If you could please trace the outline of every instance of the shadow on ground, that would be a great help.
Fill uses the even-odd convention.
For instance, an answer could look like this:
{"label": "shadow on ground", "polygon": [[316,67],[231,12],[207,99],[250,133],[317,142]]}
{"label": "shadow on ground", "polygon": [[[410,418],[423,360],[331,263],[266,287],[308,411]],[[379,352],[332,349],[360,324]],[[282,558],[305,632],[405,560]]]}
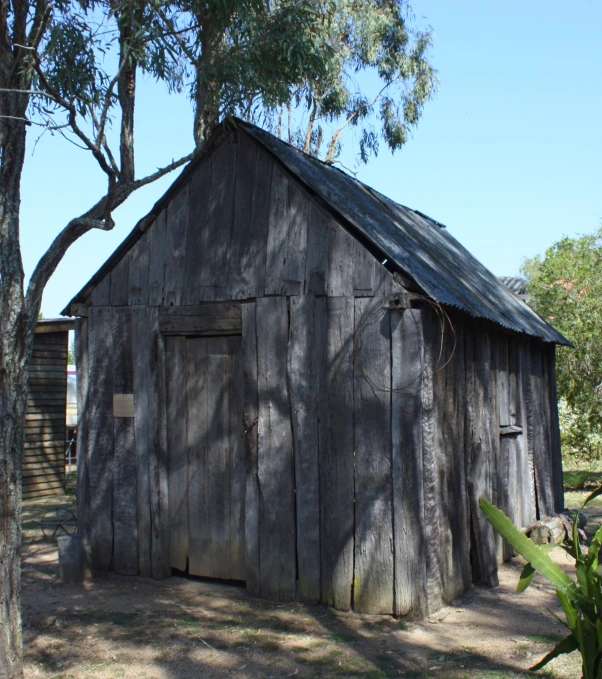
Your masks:
{"label": "shadow on ground", "polygon": [[[472,588],[462,600],[424,621],[337,613],[323,607],[271,603],[249,597],[243,587],[175,576],[164,582],[100,573],[88,588],[58,584],[55,545],[41,541],[37,523],[46,504],[26,503],[24,508],[23,593],[24,638],[26,647],[26,677],[49,677],[65,679],[124,677],[154,679],[197,679],[297,677],[361,677],[371,679],[390,677],[439,677],[445,679],[512,679],[529,676],[525,670],[562,637],[563,629],[545,609],[556,606],[553,589],[541,581],[523,596],[513,593],[522,566],[516,562],[503,567],[498,589]],[[556,662],[548,676],[563,678],[578,676],[579,660],[573,656]]]}

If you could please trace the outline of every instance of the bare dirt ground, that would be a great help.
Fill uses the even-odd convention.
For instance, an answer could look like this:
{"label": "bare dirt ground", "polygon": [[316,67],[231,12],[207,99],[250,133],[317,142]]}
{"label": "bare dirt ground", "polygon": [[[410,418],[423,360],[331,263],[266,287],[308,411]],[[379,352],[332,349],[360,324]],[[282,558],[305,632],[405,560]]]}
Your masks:
{"label": "bare dirt ground", "polygon": [[[63,499],[54,499],[24,503],[23,610],[26,679],[113,679],[222,679],[228,677],[246,679],[293,677],[304,679],[327,677],[377,679],[392,677],[455,679],[517,679],[534,675],[526,671],[564,636],[564,627],[554,620],[547,608],[560,612],[552,587],[541,578],[523,594],[514,593],[522,566],[518,558],[500,569],[500,586],[494,589],[474,587],[460,600],[425,621],[337,613],[323,607],[269,603],[248,596],[242,587],[174,576],[165,582],[109,574],[99,575],[86,587],[59,584],[56,545],[43,541],[38,522],[45,512]],[[580,677],[580,657],[575,653],[555,660],[539,676],[571,679]],[[560,550],[554,550],[558,562],[570,569],[570,559]],[[602,522],[602,509],[594,509],[594,523]]]}

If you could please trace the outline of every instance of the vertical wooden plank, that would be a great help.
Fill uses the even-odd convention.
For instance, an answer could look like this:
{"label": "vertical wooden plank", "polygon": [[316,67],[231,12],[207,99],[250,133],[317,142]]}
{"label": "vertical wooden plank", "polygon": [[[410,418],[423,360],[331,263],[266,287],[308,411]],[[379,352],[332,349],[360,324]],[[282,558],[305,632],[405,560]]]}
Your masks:
{"label": "vertical wooden plank", "polygon": [[316,300],[316,357],[318,365],[319,462],[321,497],[320,518],[321,570],[322,603],[340,610],[349,610],[351,606],[351,592],[353,573],[354,535],[354,444],[353,405],[353,340],[354,298],[327,298]]}
{"label": "vertical wooden plank", "polygon": [[246,586],[249,593],[255,596],[259,595],[259,497],[257,455],[258,389],[257,358],[256,307],[255,302],[242,305],[242,330],[243,408],[244,438],[246,462],[245,525],[245,572]]}
{"label": "vertical wooden plank", "polygon": [[242,342],[240,337],[228,337],[228,355],[230,363],[228,386],[229,433],[230,513],[230,578],[237,580],[245,580],[245,493],[246,482],[245,461],[245,451],[243,437],[243,385],[242,362]]}
{"label": "vertical wooden plank", "polygon": [[307,248],[305,282],[305,293],[313,295],[326,295],[326,282],[328,269],[329,255],[330,224],[333,218],[328,215],[316,204],[312,203],[310,207]]}
{"label": "vertical wooden plank", "polygon": [[304,290],[307,248],[309,213],[310,215],[310,204],[308,196],[296,183],[292,182],[289,185],[289,198],[288,233],[286,241],[286,247],[287,253],[282,282],[285,294],[302,294]]}
{"label": "vertical wooden plank", "polygon": [[426,589],[427,609],[429,613],[439,609],[443,603],[441,559],[440,508],[440,490],[439,477],[441,452],[438,445],[439,441],[437,426],[434,388],[435,372],[438,362],[440,339],[435,314],[431,309],[427,309],[421,316],[423,323],[424,351],[424,369],[422,391],[422,438],[424,513],[426,568]]}
{"label": "vertical wooden plank", "polygon": [[464,591],[470,586],[472,579],[470,556],[470,510],[467,489],[465,449],[466,451],[466,420],[465,416],[467,401],[467,386],[465,356],[465,342],[466,322],[464,318],[458,315],[452,315],[454,331],[448,335],[453,368],[453,381],[451,385],[454,395],[454,415],[455,421],[452,464],[453,472],[453,487],[450,491],[453,502],[455,520],[453,542],[453,548],[456,584]]}
{"label": "vertical wooden plank", "polygon": [[453,394],[447,394],[448,381],[453,380],[453,368],[449,361],[449,349],[446,341],[449,330],[444,316],[429,309],[427,313],[425,339],[431,343],[430,349],[433,362],[432,373],[432,391],[434,428],[433,435],[436,488],[439,542],[439,558],[441,595],[443,602],[455,599],[455,586],[452,544],[454,527],[453,522],[453,510],[451,504],[452,460],[453,454],[452,446],[453,428],[452,414],[453,410]]}
{"label": "vertical wooden plank", "polygon": [[189,196],[188,231],[186,241],[186,251],[184,267],[184,280],[181,301],[182,305],[192,305],[197,304],[204,298],[201,291],[204,262],[209,259],[212,247],[208,239],[207,226],[207,214],[211,182],[212,160],[211,156],[202,161],[195,171],[190,181]]}
{"label": "vertical wooden plank", "polygon": [[[501,437],[499,444],[499,457],[497,467],[497,481],[498,485],[497,504],[514,522],[516,515],[516,458],[515,440],[507,440],[507,437]],[[498,332],[495,340],[496,352],[496,388],[498,436],[501,428],[511,424],[513,418],[511,404],[511,390],[510,386],[511,378],[509,362],[509,347],[508,336]],[[498,539],[498,559],[500,563],[511,558],[513,553],[512,547],[506,542]]]}
{"label": "vertical wooden plank", "polygon": [[185,337],[167,337],[166,346],[167,420],[168,491],[169,495],[169,565],[181,571],[186,570],[188,554],[188,460],[187,427],[188,416],[187,403],[187,381],[186,342]]}
{"label": "vertical wooden plank", "polygon": [[[114,445],[113,476],[113,541],[112,570],[123,575],[134,575],[138,573],[138,542],[136,468],[136,454],[133,418],[113,417]],[[112,321],[113,343],[113,394],[133,394],[132,318],[130,309],[126,307],[113,308]]]}
{"label": "vertical wooden plank", "polygon": [[[229,372],[228,337],[209,337],[187,340],[187,348],[194,344],[206,343],[205,404],[208,420],[206,429],[202,433],[206,438],[202,447],[204,456],[199,473],[201,484],[201,502],[204,506],[206,521],[202,529],[205,547],[202,554],[203,570],[197,574],[226,579],[231,579],[230,486],[230,452],[229,428],[230,422],[228,392]],[[189,440],[191,450],[193,445]]]}
{"label": "vertical wooden plank", "polygon": [[439,317],[436,322],[435,345],[434,403],[437,422],[436,431],[436,442],[440,452],[439,463],[440,522],[442,589],[443,599],[448,603],[461,596],[470,583],[470,539],[464,458],[464,415],[466,400],[462,326],[461,318],[452,320],[448,317]]}
{"label": "vertical wooden plank", "polygon": [[354,240],[340,225],[333,220],[330,224],[329,247],[329,259],[327,277],[327,294],[332,297],[341,296],[353,296],[353,270],[351,264],[353,262]]}
{"label": "vertical wooden plank", "polygon": [[89,321],[85,318],[77,318],[75,324],[75,355],[77,370],[77,397],[78,419],[77,427],[78,441],[77,486],[78,520],[78,534],[81,540],[85,562],[85,580],[92,578],[91,560],[90,529],[90,500],[89,477],[89,391],[90,387],[89,378],[89,360],[88,329]]}
{"label": "vertical wooden plank", "polygon": [[286,374],[286,361],[288,338],[288,312],[286,299],[281,297],[257,299],[257,341],[259,386],[258,409],[258,473],[260,497],[260,590],[262,596],[284,600],[295,598],[295,529],[291,415]]}
{"label": "vertical wooden plank", "polygon": [[163,305],[163,299],[164,278],[165,260],[165,240],[166,218],[167,211],[164,209],[150,226],[147,231],[149,238],[149,267],[148,290],[148,304],[151,306]]}
{"label": "vertical wooden plank", "polygon": [[308,197],[280,167],[274,165],[272,176],[272,195],[270,203],[267,249],[265,294],[276,294],[299,295],[304,291],[309,215],[309,204]]}
{"label": "vertical wooden plank", "polygon": [[147,230],[140,238],[130,251],[129,288],[129,305],[144,305],[148,303],[149,260],[149,235]]}
{"label": "vertical wooden plank", "polygon": [[497,365],[496,382],[498,411],[498,415],[500,426],[507,426],[511,424],[509,383],[509,368],[508,345],[508,338],[500,333],[497,337]]}
{"label": "vertical wooden plank", "polygon": [[250,229],[252,239],[244,253],[240,268],[248,272],[246,281],[248,298],[262,296],[265,284],[269,215],[272,178],[272,168],[274,161],[262,149],[257,149],[255,176],[256,174],[253,197],[253,208]]}
{"label": "vertical wooden plank", "polygon": [[555,389],[555,381],[551,383],[549,369],[549,355],[547,343],[539,342],[539,348],[541,355],[541,395],[542,405],[541,409],[542,419],[541,425],[544,433],[545,449],[545,457],[544,468],[550,490],[549,513],[552,514],[556,511],[558,491],[557,484],[562,478],[562,471],[561,460],[554,455],[556,433],[553,421],[552,408],[553,393]]}
{"label": "vertical wooden plank", "polygon": [[270,208],[273,160],[257,146],[256,142],[243,133],[240,133],[237,159],[236,192],[233,234],[228,274],[228,294],[230,299],[248,299],[262,295],[265,287],[267,239]]}
{"label": "vertical wooden plank", "polygon": [[171,572],[169,565],[169,510],[166,428],[165,345],[159,329],[158,309],[151,310],[149,328],[149,341],[151,345],[148,416],[150,427],[149,464],[151,516],[151,566],[152,576],[157,579],[164,579],[170,576]]}
{"label": "vertical wooden plank", "polygon": [[95,287],[91,294],[91,302],[93,306],[108,306],[110,302],[111,280],[111,273],[108,273]]}
{"label": "vertical wooden plank", "polygon": [[110,297],[110,302],[111,306],[120,306],[128,304],[129,292],[129,268],[130,258],[129,253],[126,253],[115,267],[111,270]]}
{"label": "vertical wooden plank", "polygon": [[426,560],[425,556],[423,476],[422,463],[422,401],[421,394],[424,366],[422,323],[419,309],[409,309],[404,312],[391,312],[392,346],[392,475],[395,575],[394,579],[395,595],[395,615],[402,616],[413,612],[420,616],[427,614],[426,589]]}
{"label": "vertical wooden plank", "polygon": [[315,343],[315,299],[309,295],[290,298],[290,333],[288,353],[288,381],[290,386],[295,474],[298,576],[299,586],[298,596],[304,602],[314,604],[319,603],[321,590],[320,581],[320,493],[319,482],[317,384]]}
{"label": "vertical wooden plank", "polygon": [[256,173],[257,145],[250,137],[243,133],[238,133],[238,148],[235,172],[236,176],[235,180],[236,192],[234,198],[234,210],[232,238],[228,267],[227,294],[229,299],[243,299],[254,296],[256,288],[255,272],[255,261],[249,256],[253,243],[256,239],[255,224],[253,218],[253,196],[257,177]]}
{"label": "vertical wooden plank", "polygon": [[357,297],[371,297],[374,293],[376,260],[363,245],[354,239],[353,246],[353,281],[354,295]]}
{"label": "vertical wooden plank", "polygon": [[136,454],[136,475],[138,530],[138,569],[141,576],[150,577],[152,573],[151,562],[151,527],[149,454],[150,440],[149,404],[151,345],[152,340],[149,309],[145,307],[137,307],[132,310],[132,343],[134,348],[133,381],[135,415],[134,419]]}
{"label": "vertical wooden plank", "polygon": [[234,136],[230,135],[215,151],[212,157],[212,169],[210,190],[208,200],[206,229],[206,246],[201,254],[201,277],[200,282],[201,300],[208,301],[225,299],[229,256],[231,244],[234,213],[235,173],[237,146],[234,142]]}
{"label": "vertical wooden plank", "polygon": [[283,293],[283,276],[287,255],[286,239],[288,235],[289,203],[289,178],[285,171],[279,166],[274,164],[272,172],[270,204],[268,222],[267,252],[266,257],[265,288],[266,295]]}
{"label": "vertical wooden plank", "polygon": [[535,483],[535,473],[531,440],[532,432],[532,405],[531,382],[530,376],[531,366],[529,347],[529,339],[516,339],[517,350],[518,414],[518,424],[524,429],[519,439],[519,460],[518,465],[522,472],[520,478],[521,506],[522,516],[521,527],[529,525],[537,519],[537,509]]}
{"label": "vertical wooden plank", "polygon": [[465,337],[466,354],[467,388],[470,394],[467,410],[466,426],[468,465],[467,483],[471,514],[471,542],[473,581],[478,582],[482,581],[491,586],[497,585],[497,556],[493,530],[477,504],[481,496],[491,498],[491,419],[489,415],[491,396],[491,348],[489,335],[480,324],[473,322],[467,330]]}
{"label": "vertical wooden plank", "polygon": [[393,556],[392,493],[391,474],[391,345],[389,312],[377,306],[369,308],[371,298],[357,298],[355,302],[355,338],[354,355],[355,365],[354,378],[355,468],[355,535],[354,610],[361,613],[393,614],[394,571]]}
{"label": "vertical wooden plank", "polygon": [[546,402],[548,397],[543,369],[543,343],[538,340],[532,339],[530,344],[531,364],[531,404],[532,408],[531,423],[531,438],[535,476],[536,494],[539,518],[552,514],[554,510],[554,504],[550,474],[548,451],[549,447],[548,432],[548,423],[546,417]]}
{"label": "vertical wooden plank", "polygon": [[556,371],[556,346],[552,343],[546,344],[547,364],[546,374],[548,383],[550,422],[549,426],[551,435],[550,458],[550,464],[553,474],[553,482],[554,508],[555,512],[561,512],[564,507],[564,490],[561,447],[560,429],[558,409],[558,401]]}
{"label": "vertical wooden plank", "polygon": [[113,424],[112,409],[113,375],[112,309],[108,307],[91,307],[89,311],[89,386],[89,446],[88,451],[90,503],[90,534],[92,561],[93,567],[100,570],[109,570],[113,545]]}
{"label": "vertical wooden plank", "polygon": [[[498,377],[500,372],[499,361],[500,355],[499,344],[501,335],[486,325],[483,331],[488,333],[490,344],[490,368],[491,372],[490,381],[490,392],[489,401],[486,405],[486,412],[489,418],[489,436],[490,444],[488,450],[490,454],[489,465],[489,482],[491,486],[490,496],[495,505],[507,509],[507,479],[508,467],[502,457],[500,447],[500,408],[498,402]],[[494,530],[494,539],[496,550],[496,556],[498,564],[504,563],[504,543],[502,537]]]}
{"label": "vertical wooden plank", "polygon": [[190,186],[188,182],[176,195],[168,205],[167,210],[165,238],[164,304],[168,306],[179,305],[181,302],[184,282],[185,262],[187,250],[187,238],[189,218],[189,194]]}
{"label": "vertical wooden plank", "polygon": [[209,392],[207,342],[205,338],[191,338],[185,340],[186,348],[186,402],[187,416],[186,443],[188,451],[187,485],[188,489],[188,539],[189,573],[193,575],[208,576],[212,569],[215,556],[211,550],[209,515],[210,503],[207,494],[211,492],[212,484],[220,480],[210,478],[212,471],[209,451],[211,424],[211,405]]}

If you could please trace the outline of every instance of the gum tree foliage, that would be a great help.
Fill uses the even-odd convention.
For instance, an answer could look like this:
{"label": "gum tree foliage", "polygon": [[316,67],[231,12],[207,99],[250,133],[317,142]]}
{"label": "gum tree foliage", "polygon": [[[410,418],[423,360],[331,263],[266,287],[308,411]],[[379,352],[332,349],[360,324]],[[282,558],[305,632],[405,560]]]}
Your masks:
{"label": "gum tree foliage", "polygon": [[430,28],[423,31],[416,29],[411,7],[404,0],[339,0],[336,4],[328,28],[328,41],[334,48],[332,64],[325,76],[307,80],[294,92],[287,105],[251,113],[280,137],[327,162],[334,163],[341,150],[341,136],[349,128],[355,128],[359,141],[359,160],[365,164],[371,154],[377,155],[381,141],[392,151],[400,149],[407,141],[413,128],[417,125],[425,103],[433,94],[438,83],[435,72],[428,59],[432,38]]}
{"label": "gum tree foliage", "polygon": [[565,452],[572,453],[592,459],[600,459],[602,453],[602,227],[594,233],[576,238],[564,238],[546,251],[544,255],[526,261],[523,265],[523,272],[529,280],[529,292],[532,296],[531,304],[538,313],[556,327],[574,344],[575,348],[559,347],[557,365],[558,389],[561,400],[561,422]]}

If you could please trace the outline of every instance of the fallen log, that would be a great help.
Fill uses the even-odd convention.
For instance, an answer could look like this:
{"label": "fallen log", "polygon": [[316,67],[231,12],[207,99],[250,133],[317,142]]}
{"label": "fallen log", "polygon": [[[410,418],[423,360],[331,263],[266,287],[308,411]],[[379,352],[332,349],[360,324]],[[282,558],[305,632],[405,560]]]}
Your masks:
{"label": "fallen log", "polygon": [[[532,539],[537,545],[548,544],[560,544],[564,542],[572,543],[573,539],[573,520],[576,512],[567,511],[553,516],[544,517],[538,521],[522,529],[522,532]],[[585,525],[587,521],[586,515],[580,512],[578,529],[580,538],[585,541],[586,536],[582,529]]]}

